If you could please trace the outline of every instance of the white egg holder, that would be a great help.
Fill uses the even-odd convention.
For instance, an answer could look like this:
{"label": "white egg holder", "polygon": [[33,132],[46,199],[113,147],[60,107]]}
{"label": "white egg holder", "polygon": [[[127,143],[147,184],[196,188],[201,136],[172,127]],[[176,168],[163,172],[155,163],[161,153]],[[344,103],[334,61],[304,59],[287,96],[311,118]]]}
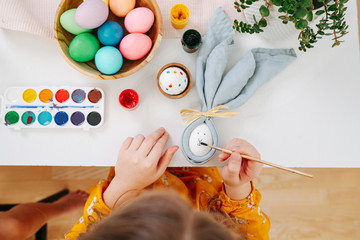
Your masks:
{"label": "white egg holder", "polygon": [[[17,130],[25,128],[64,128],[88,130],[94,128],[98,128],[102,126],[104,121],[104,105],[105,99],[104,91],[97,87],[86,87],[54,86],[50,87],[46,86],[30,87],[25,87],[10,87],[6,89],[4,95],[0,95],[1,104],[0,107],[0,117],[2,125]],[[23,99],[23,92],[28,89],[32,89],[36,91],[37,95],[36,100],[30,104]],[[52,90],[53,96],[52,101],[45,103],[41,101],[39,97],[40,91],[46,89]],[[52,117],[51,122],[47,125],[41,125],[38,120],[39,113],[46,111],[50,113]],[[101,119],[100,123],[94,126],[89,124],[86,117],[92,112],[100,113]],[[30,111],[35,114],[36,118],[34,122],[27,125],[22,122],[21,117],[26,111]],[[102,95],[101,99],[96,104],[89,101],[88,96],[89,92],[94,89],[100,91]],[[84,100],[80,103],[76,103],[72,98],[72,92],[78,89],[83,90],[86,94]],[[85,118],[82,124],[78,125],[74,125],[71,121],[72,114],[77,111],[82,112]],[[67,90],[69,93],[69,98],[63,103],[58,102],[55,97],[56,92],[61,89]],[[14,111],[18,113],[19,119],[17,123],[13,124],[7,124],[5,118],[6,114],[11,111]],[[63,125],[57,125],[55,122],[55,114],[62,111],[68,115],[68,121]]]}

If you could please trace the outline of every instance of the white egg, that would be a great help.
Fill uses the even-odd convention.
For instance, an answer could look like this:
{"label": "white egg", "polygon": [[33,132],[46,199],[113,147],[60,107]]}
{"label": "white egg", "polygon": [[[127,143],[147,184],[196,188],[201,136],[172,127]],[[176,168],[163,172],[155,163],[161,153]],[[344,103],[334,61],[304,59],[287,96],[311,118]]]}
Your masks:
{"label": "white egg", "polygon": [[192,153],[197,156],[203,156],[207,154],[207,153],[212,149],[208,147],[200,144],[200,142],[203,142],[211,145],[213,144],[213,140],[211,132],[208,126],[204,123],[196,127],[191,133],[189,139],[189,146]]}
{"label": "white egg", "polygon": [[188,85],[188,79],[186,73],[183,69],[176,67],[169,67],[164,70],[161,74],[159,78],[159,84],[162,90],[166,93],[170,95],[178,95],[185,91]]}

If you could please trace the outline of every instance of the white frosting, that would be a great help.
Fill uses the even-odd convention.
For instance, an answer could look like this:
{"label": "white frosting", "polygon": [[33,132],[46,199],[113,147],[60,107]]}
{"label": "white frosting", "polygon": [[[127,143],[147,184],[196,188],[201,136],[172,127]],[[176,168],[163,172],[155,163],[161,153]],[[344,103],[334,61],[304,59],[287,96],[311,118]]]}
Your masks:
{"label": "white frosting", "polygon": [[169,67],[164,70],[161,74],[159,78],[159,84],[162,90],[166,93],[170,95],[178,95],[185,91],[188,85],[188,79],[185,71],[180,68],[176,67]]}

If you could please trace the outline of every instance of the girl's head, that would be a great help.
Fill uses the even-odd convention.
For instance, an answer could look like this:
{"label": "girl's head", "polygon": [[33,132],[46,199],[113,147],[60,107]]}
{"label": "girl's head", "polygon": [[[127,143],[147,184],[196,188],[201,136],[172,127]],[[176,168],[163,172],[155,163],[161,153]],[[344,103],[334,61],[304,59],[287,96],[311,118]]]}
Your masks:
{"label": "girl's head", "polygon": [[200,212],[195,209],[177,193],[170,191],[165,191],[159,192],[153,191],[142,194],[131,202],[115,211],[108,217],[95,226],[91,231],[80,238],[82,240],[110,240],[114,239],[131,240],[195,240],[208,239],[206,240],[233,239],[244,239],[215,220],[214,216],[206,212]]}

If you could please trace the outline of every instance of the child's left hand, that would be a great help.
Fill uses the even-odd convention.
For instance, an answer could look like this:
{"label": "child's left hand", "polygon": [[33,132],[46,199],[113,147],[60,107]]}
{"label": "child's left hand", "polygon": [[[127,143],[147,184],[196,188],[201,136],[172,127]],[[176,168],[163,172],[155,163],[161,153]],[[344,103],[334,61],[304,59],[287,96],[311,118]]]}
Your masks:
{"label": "child's left hand", "polygon": [[226,193],[231,199],[236,200],[240,200],[246,198],[250,193],[252,191],[250,182],[259,176],[262,168],[262,164],[242,158],[240,154],[243,154],[257,158],[260,158],[260,155],[256,148],[244,140],[236,138],[234,138],[227,144],[226,149],[230,149],[233,153],[230,155],[226,153],[219,154],[219,160],[222,161],[228,159],[227,163],[223,168],[221,173],[224,183]]}
{"label": "child's left hand", "polygon": [[145,138],[143,135],[138,135],[134,138],[127,138],[122,145],[115,168],[115,176],[109,186],[104,193],[104,202],[110,207],[112,207],[120,197],[130,191],[139,191],[156,181],[165,171],[173,156],[178,149],[178,146],[173,146],[166,150],[162,156],[162,154],[169,137],[169,135],[164,128],[160,128]]}

